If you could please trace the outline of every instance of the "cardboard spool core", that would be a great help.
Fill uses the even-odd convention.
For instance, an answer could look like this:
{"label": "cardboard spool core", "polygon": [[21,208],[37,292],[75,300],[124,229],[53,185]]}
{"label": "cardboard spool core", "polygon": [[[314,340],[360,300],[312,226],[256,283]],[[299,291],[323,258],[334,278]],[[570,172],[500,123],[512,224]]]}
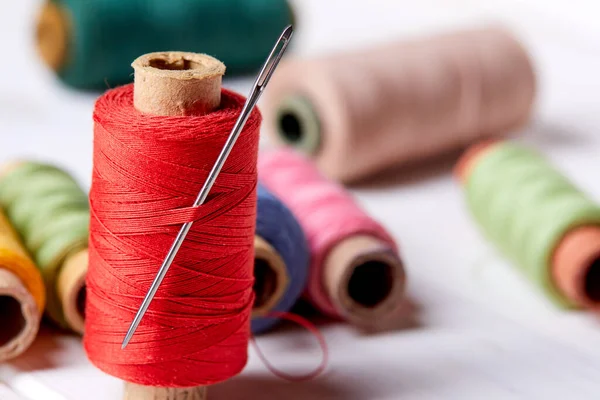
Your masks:
{"label": "cardboard spool core", "polygon": [[41,314],[37,307],[35,300],[25,287],[19,278],[14,274],[0,267],[0,362],[2,362],[16,357],[22,353],[29,347],[36,337],[39,327],[41,318]]}
{"label": "cardboard spool core", "polygon": [[390,247],[375,237],[364,235],[356,235],[343,240],[330,251],[326,258],[323,272],[324,276],[324,286],[339,314],[355,325],[371,328],[383,328],[400,308],[404,298],[405,276],[404,268],[401,261]]}
{"label": "cardboard spool core", "polygon": [[253,309],[253,316],[267,315],[279,302],[282,298],[289,283],[289,278],[284,261],[271,245],[259,236],[255,236],[254,244],[255,250],[255,259],[254,270],[255,282],[253,287],[255,295],[255,299]]}
{"label": "cardboard spool core", "polygon": [[204,115],[218,108],[221,100],[221,87],[222,77],[225,72],[225,65],[211,56],[200,54],[181,52],[159,52],[144,55],[135,60],[132,65],[135,71],[134,80],[134,107],[142,113],[165,116],[181,116]]}
{"label": "cardboard spool core", "polygon": [[[220,106],[222,77],[225,72],[225,65],[218,60],[208,55],[184,52],[157,52],[144,55],[136,59],[132,64],[134,71],[134,105],[137,110],[146,114],[165,116],[182,116],[203,115],[211,112]],[[187,388],[166,388],[141,385],[125,382],[124,400],[206,400],[206,387],[202,386]]]}
{"label": "cardboard spool core", "polygon": [[[600,312],[600,226],[594,225],[583,225],[569,230],[562,238],[554,249],[550,267],[553,283],[563,296],[570,300],[576,306]],[[496,146],[501,144],[497,141],[491,140],[474,145],[468,149],[459,160],[455,168],[454,174],[459,182],[465,185],[477,162]]]}
{"label": "cardboard spool core", "polygon": [[83,334],[85,319],[85,311],[86,289],[85,282],[88,266],[88,249],[86,248],[68,257],[64,263],[57,280],[57,290],[66,322],[76,332]]}
{"label": "cardboard spool core", "polygon": [[68,15],[60,6],[55,3],[48,1],[42,7],[38,17],[36,29],[36,35],[37,49],[42,59],[49,67],[55,71],[60,70],[66,62],[68,55],[68,51],[70,31],[70,23]]}

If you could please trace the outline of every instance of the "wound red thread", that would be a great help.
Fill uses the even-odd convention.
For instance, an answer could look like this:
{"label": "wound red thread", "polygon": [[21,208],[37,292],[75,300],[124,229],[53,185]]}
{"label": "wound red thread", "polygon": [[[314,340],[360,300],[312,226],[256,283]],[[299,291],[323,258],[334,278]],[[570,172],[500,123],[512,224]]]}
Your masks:
{"label": "wound red thread", "polygon": [[[109,91],[97,101],[94,116],[94,165],[90,197],[91,207],[89,270],[87,277],[87,302],[84,344],[89,358],[101,370],[127,381],[144,385],[166,387],[190,387],[217,383],[238,374],[246,364],[250,330],[249,323],[253,297],[252,291],[256,202],[258,132],[261,118],[258,111],[253,112],[222,170],[206,203],[196,208],[191,207],[238,116],[245,98],[223,89],[220,109],[205,116],[167,117],[144,115],[133,107],[133,86],[129,85]],[[121,350],[121,343],[129,325],[182,224],[188,221],[195,222],[128,348]]]}

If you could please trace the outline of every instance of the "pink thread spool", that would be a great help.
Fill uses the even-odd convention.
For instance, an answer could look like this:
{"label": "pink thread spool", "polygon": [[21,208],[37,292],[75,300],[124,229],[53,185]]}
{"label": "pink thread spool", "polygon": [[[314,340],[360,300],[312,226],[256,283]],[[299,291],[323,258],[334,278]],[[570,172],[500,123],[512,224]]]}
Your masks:
{"label": "pink thread spool", "polygon": [[280,66],[274,76],[262,105],[265,132],[278,143],[292,146],[310,156],[327,177],[347,183],[358,181],[392,168],[459,149],[484,137],[504,135],[527,122],[531,113],[535,91],[535,75],[527,53],[518,41],[501,28],[488,28],[440,35],[413,41],[394,43],[351,53],[325,56],[321,58],[289,60]]}
{"label": "pink thread spool", "polygon": [[394,241],[382,226],[360,209],[351,196],[343,187],[326,179],[307,158],[290,150],[282,150],[259,155],[259,177],[264,185],[281,199],[294,213],[305,231],[311,251],[311,264],[307,294],[308,299],[322,312],[330,316],[343,318],[356,325],[377,329],[385,326],[397,313],[404,298],[405,272]]}

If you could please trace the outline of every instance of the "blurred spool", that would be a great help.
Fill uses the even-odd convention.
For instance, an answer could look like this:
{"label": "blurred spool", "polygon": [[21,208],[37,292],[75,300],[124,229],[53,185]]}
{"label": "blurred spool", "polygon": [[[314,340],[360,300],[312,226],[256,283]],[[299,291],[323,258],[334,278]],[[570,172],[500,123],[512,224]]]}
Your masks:
{"label": "blurred spool", "polygon": [[273,327],[278,321],[273,317],[259,318],[267,314],[271,311],[287,312],[293,307],[306,287],[310,255],[304,232],[290,210],[277,198],[263,186],[259,184],[258,191],[257,222],[255,244],[255,290],[256,296],[253,312],[252,333],[261,333]]}
{"label": "blurred spool", "polygon": [[293,21],[293,13],[286,0],[172,0],[168,1],[158,0],[49,0],[42,6],[37,23],[37,48],[42,59],[67,85],[84,89],[104,89],[132,81],[130,62],[142,54],[175,48],[187,51],[207,53],[223,61],[228,67],[228,72],[235,74],[249,72],[259,68],[273,46],[273,38],[278,36],[282,29]]}
{"label": "blurred spool", "polygon": [[42,278],[20,243],[15,233],[2,212],[0,212],[0,362],[15,358],[26,350],[34,340],[38,331],[45,303],[45,292]]}
{"label": "blurred spool", "polygon": [[308,159],[291,151],[281,150],[261,155],[259,159],[259,176],[262,182],[270,191],[278,196],[297,218],[307,237],[311,253],[311,262],[307,295],[310,301],[322,312],[330,316],[343,318],[358,326],[377,329],[386,327],[392,318],[396,317],[404,298],[405,272],[394,242],[384,228],[363,212],[343,188],[325,179]]}
{"label": "blurred spool", "polygon": [[559,305],[567,307],[577,307],[600,311],[600,207],[595,204],[548,164],[543,158],[532,151],[511,143],[488,141],[473,146],[466,151],[457,164],[455,171],[457,178],[464,186],[470,210],[488,237],[528,275],[530,279],[540,285],[546,294]]}
{"label": "blurred spool", "polygon": [[510,34],[501,29],[490,28],[447,34],[409,42],[391,44],[353,53],[325,56],[321,58],[289,60],[281,65],[275,74],[262,106],[266,132],[279,144],[289,145],[311,156],[326,176],[344,182],[358,181],[391,168],[454,150],[487,136],[504,135],[526,123],[530,116],[535,92],[535,76],[527,53]]}
{"label": "blurred spool", "polygon": [[89,221],[89,210],[87,196],[69,174],[53,166],[34,162],[19,162],[9,164],[0,175],[0,203],[5,209],[8,217],[22,238],[27,249],[33,257],[44,279],[48,296],[47,312],[51,319],[62,327],[71,329],[79,333],[83,333],[84,322],[85,278],[87,270],[87,241]]}

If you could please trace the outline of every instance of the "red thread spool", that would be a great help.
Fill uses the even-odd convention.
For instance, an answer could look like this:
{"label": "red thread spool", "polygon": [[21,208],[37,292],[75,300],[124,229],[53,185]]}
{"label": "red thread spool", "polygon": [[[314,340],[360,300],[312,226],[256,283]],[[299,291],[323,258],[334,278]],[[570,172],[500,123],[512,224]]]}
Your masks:
{"label": "red thread spool", "polygon": [[[88,290],[84,344],[90,360],[103,371],[132,383],[126,386],[125,399],[205,399],[205,386],[225,380],[239,373],[246,364],[250,329],[250,315],[254,296],[252,291],[256,210],[258,131],[261,118],[258,111],[253,112],[204,205],[190,208],[243,107],[244,97],[219,88],[225,66],[212,57],[188,53],[152,53],[135,60],[135,84],[111,90],[97,101],[94,116],[94,166],[90,196],[91,212]],[[138,330],[125,351],[120,348],[124,335],[180,227],[186,220],[195,222]]]}

